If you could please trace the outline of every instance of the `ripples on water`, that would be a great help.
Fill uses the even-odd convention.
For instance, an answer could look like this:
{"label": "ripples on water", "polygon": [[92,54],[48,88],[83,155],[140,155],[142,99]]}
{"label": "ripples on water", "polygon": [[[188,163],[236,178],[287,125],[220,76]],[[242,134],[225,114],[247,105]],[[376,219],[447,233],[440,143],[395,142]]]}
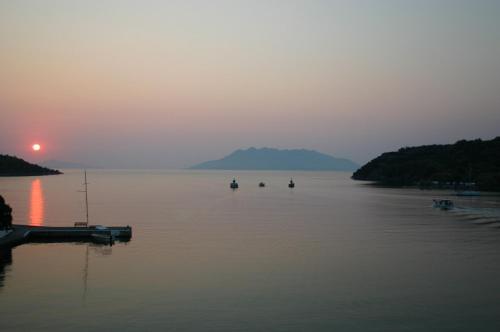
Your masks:
{"label": "ripples on water", "polygon": [[466,207],[458,207],[451,211],[456,214],[458,218],[462,220],[469,221],[479,225],[491,225],[500,227],[500,209],[496,208],[488,208]]}
{"label": "ripples on water", "polygon": [[[182,171],[94,171],[89,172],[90,221],[95,224],[132,225],[134,233],[131,242],[108,247],[83,243],[67,244],[31,244],[0,252],[0,307],[2,311],[0,330],[110,330],[238,331],[500,331],[500,205],[497,197],[452,198],[458,208],[447,212],[432,208],[432,199],[443,197],[444,192],[378,188],[351,181],[347,173],[214,172]],[[69,171],[65,175],[45,177],[0,178],[0,191],[14,210],[15,222],[39,225],[68,225],[84,219],[81,172]],[[231,192],[229,182],[235,176],[241,188]],[[292,190],[286,187],[291,175],[298,186]],[[265,188],[258,188],[259,181],[267,182]]]}

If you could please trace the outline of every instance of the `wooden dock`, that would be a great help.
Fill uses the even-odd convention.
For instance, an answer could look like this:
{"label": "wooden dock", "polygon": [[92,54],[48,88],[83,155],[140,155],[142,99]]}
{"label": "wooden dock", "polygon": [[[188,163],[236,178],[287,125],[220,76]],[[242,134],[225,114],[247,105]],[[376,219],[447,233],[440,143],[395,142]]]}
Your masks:
{"label": "wooden dock", "polygon": [[132,235],[132,229],[130,226],[120,227],[105,227],[107,228],[93,226],[83,227],[55,227],[39,226],[17,225],[13,225],[11,233],[1,238],[0,239],[0,247],[13,247],[24,243],[35,242],[68,242],[93,241],[95,234],[106,235],[121,241],[127,241],[131,239]]}

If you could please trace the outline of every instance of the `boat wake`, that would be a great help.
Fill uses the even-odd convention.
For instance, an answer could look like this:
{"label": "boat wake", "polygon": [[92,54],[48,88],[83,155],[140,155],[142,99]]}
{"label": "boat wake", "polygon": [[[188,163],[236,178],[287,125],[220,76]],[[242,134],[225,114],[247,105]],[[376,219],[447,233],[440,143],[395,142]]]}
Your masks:
{"label": "boat wake", "polygon": [[461,207],[455,207],[452,212],[453,212],[462,220],[470,222],[479,225],[491,225],[500,227],[500,208],[483,208]]}

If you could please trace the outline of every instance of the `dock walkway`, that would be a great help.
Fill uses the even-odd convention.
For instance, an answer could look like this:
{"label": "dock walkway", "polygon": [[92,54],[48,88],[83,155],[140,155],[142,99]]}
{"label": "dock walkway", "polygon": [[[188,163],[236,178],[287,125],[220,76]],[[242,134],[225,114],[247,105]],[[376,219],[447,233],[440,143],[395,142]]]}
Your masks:
{"label": "dock walkway", "polygon": [[93,234],[99,234],[112,236],[119,239],[129,240],[132,235],[132,230],[130,226],[120,227],[108,227],[101,229],[94,226],[84,227],[55,227],[39,226],[17,225],[12,226],[13,231],[0,239],[0,247],[13,247],[24,243],[35,242],[60,242],[83,241],[92,240]]}

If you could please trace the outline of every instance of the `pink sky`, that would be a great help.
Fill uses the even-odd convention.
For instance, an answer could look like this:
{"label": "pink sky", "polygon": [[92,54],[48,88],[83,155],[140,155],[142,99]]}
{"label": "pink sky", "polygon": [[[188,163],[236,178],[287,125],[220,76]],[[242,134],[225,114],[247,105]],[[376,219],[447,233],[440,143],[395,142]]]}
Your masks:
{"label": "pink sky", "polygon": [[[363,163],[383,152],[410,145],[453,142],[463,138],[490,138],[499,135],[500,111],[500,42],[500,5],[489,1],[376,1],[214,1],[184,1],[180,2],[134,1],[81,2],[63,1],[14,1],[0,3],[0,153],[14,154],[35,161],[54,159],[111,167],[129,167],[174,168],[221,157],[236,149],[249,147],[310,148]],[[44,148],[36,155],[29,150],[36,141]]]}

